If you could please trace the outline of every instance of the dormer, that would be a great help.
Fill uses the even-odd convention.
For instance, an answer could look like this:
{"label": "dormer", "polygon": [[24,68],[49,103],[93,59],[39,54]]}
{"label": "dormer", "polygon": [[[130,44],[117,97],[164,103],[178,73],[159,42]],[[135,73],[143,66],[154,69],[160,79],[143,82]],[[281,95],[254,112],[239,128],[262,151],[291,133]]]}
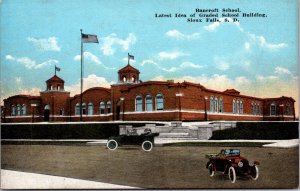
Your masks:
{"label": "dormer", "polygon": [[138,70],[130,65],[129,63],[128,65],[118,71],[118,79],[119,83],[138,83],[139,81],[139,74],[140,74],[139,70]]}
{"label": "dormer", "polygon": [[54,76],[46,81],[46,86],[47,84],[46,91],[64,91],[64,80],[63,80],[57,76],[55,74]]}
{"label": "dormer", "polygon": [[227,89],[223,92],[225,93],[237,95],[240,95],[240,92],[234,89]]}

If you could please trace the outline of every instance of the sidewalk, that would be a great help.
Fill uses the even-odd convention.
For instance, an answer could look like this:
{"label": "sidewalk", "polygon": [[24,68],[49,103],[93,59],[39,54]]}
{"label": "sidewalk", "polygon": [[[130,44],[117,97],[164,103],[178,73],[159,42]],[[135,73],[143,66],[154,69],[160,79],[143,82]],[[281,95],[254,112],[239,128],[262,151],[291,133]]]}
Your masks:
{"label": "sidewalk", "polygon": [[[160,138],[156,138],[154,141],[155,145],[158,146],[162,146],[165,144],[171,143],[188,142],[203,142],[207,143],[209,142],[213,143],[232,142],[253,142],[253,143],[257,142],[257,143],[261,142],[266,143],[271,143],[269,144],[263,145],[263,147],[267,147],[284,148],[290,148],[299,146],[299,139],[285,140],[188,140],[182,139],[180,140],[176,139]],[[107,141],[108,140],[93,140],[95,141],[91,141],[87,142],[87,145],[106,145]]]}
{"label": "sidewalk", "polygon": [[1,169],[1,189],[58,189],[139,189],[137,188],[128,186],[105,183],[78,179],[47,175],[41,174],[22,172],[9,170],[5,170]]}

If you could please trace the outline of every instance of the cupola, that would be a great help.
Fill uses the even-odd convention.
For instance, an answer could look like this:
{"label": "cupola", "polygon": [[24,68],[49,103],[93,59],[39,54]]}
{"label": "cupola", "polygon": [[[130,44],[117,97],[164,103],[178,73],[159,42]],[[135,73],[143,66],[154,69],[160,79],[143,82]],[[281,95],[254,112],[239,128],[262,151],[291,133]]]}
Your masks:
{"label": "cupola", "polygon": [[64,80],[63,80],[57,76],[55,74],[54,76],[47,80],[46,82],[47,88],[46,86],[46,91],[64,91]]}
{"label": "cupola", "polygon": [[139,74],[140,74],[139,70],[138,70],[129,64],[128,65],[124,67],[118,71],[118,77],[119,75],[118,79],[119,83],[138,83],[139,81]]}

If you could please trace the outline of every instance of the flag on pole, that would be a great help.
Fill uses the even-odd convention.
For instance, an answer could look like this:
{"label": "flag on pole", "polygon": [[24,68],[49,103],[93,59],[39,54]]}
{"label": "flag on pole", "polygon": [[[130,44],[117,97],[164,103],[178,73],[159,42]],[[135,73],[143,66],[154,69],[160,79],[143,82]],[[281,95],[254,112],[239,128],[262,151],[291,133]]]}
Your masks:
{"label": "flag on pole", "polygon": [[83,34],[82,32],[82,42],[85,43],[99,43],[97,37],[97,35],[87,34]]}
{"label": "flag on pole", "polygon": [[134,56],[129,54],[128,52],[128,59],[130,59],[134,60]]}
{"label": "flag on pole", "polygon": [[55,66],[55,70],[58,71],[62,70],[60,68]]}

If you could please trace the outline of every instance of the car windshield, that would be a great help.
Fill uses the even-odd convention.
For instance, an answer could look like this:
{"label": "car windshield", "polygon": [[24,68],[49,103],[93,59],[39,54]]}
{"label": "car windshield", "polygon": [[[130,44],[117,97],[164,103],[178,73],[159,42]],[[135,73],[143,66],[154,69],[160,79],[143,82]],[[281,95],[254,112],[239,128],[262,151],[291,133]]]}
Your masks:
{"label": "car windshield", "polygon": [[240,154],[240,150],[238,149],[225,149],[225,155],[228,156],[239,156]]}

